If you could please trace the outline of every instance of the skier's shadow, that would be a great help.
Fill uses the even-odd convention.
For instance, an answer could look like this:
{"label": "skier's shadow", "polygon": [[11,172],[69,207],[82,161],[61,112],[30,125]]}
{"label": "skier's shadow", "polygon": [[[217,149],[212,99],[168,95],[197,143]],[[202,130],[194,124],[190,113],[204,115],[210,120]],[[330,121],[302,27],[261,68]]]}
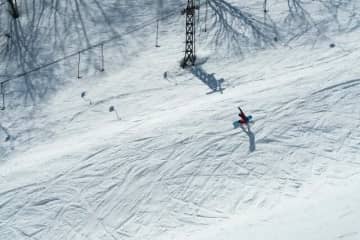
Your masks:
{"label": "skier's shadow", "polygon": [[250,125],[247,125],[247,129],[242,125],[240,125],[240,126],[244,132],[248,135],[249,139],[249,150],[250,152],[254,152],[256,149],[255,136],[253,132],[251,130]]}

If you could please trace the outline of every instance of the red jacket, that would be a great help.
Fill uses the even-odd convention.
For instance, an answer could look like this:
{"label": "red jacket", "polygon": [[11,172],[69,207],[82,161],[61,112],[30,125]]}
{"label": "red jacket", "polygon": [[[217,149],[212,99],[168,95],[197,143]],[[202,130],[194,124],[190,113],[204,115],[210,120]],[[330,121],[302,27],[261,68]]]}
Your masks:
{"label": "red jacket", "polygon": [[243,124],[248,123],[248,119],[245,114],[241,109],[239,106],[240,113],[238,114],[241,119],[238,121]]}

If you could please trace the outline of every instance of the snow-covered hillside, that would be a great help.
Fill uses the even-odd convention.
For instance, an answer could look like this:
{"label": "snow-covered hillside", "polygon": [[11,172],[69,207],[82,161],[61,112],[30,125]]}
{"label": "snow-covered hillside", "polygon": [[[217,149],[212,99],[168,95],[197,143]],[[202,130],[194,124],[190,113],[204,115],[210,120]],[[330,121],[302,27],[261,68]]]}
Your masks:
{"label": "snow-covered hillside", "polygon": [[[357,40],[360,36],[355,27],[355,17],[347,31],[309,31],[298,37],[284,36],[285,30],[278,29],[279,42],[243,45],[241,58],[227,47],[234,46],[226,33],[215,28],[206,33],[201,31],[198,40],[198,65],[191,69],[179,68],[184,46],[184,17],[178,13],[160,23],[160,48],[154,48],[154,23],[105,47],[105,72],[100,72],[93,64],[98,64],[98,59],[83,68],[81,79],[76,79],[76,58],[61,63],[61,71],[42,76],[41,72],[34,74],[46,80],[48,76],[55,76],[58,81],[52,92],[36,98],[35,104],[20,104],[14,96],[22,96],[16,92],[10,93],[8,108],[0,113],[0,239],[8,240],[79,239],[142,239],[230,240],[235,239],[359,239],[360,196],[357,192],[360,186],[360,107],[360,71],[357,67],[360,51]],[[145,24],[158,14],[159,5],[168,14],[171,3],[150,3],[143,8],[144,1],[125,1],[140,12],[125,18],[130,27],[120,27],[115,10],[107,25],[117,27],[125,32],[136,25],[131,19],[136,15]],[[248,127],[234,129],[232,124],[238,117],[238,105],[254,117],[255,122]],[[96,40],[111,32],[87,19],[85,24]],[[51,61],[83,45],[69,41],[70,48],[47,50]],[[278,1],[269,8],[281,16],[286,15],[287,9]],[[338,11],[349,13],[356,10],[354,4]],[[227,45],[216,45],[218,37],[224,39]],[[321,26],[331,25],[327,16]],[[321,18],[320,14],[314,9],[314,19]],[[291,24],[289,35],[296,28]],[[13,89],[22,85],[20,79]],[[232,1],[245,6],[242,1]],[[111,105],[116,111],[109,112]],[[32,74],[27,78],[34,81]]]}

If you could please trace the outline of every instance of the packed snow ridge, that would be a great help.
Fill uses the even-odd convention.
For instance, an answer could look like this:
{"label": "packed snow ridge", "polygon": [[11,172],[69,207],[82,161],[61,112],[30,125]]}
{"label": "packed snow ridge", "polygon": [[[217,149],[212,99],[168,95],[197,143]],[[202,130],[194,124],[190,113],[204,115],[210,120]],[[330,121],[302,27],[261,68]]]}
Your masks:
{"label": "packed snow ridge", "polygon": [[[356,1],[250,1],[201,0],[196,22],[197,62],[194,67],[184,69],[179,66],[184,55],[185,17],[180,13],[186,4],[177,1],[123,0],[86,1],[72,0],[16,1],[19,16],[15,18],[8,0],[0,2],[0,82],[11,79],[2,85],[5,99],[5,110],[0,111],[0,240],[113,240],[117,239],[152,240],[201,240],[270,239],[274,240],[321,239],[360,239],[359,221],[360,215],[360,114],[359,23],[360,2]],[[233,122],[238,120],[238,106],[254,118],[252,123],[234,128]],[[101,71],[103,54],[105,71]]]}

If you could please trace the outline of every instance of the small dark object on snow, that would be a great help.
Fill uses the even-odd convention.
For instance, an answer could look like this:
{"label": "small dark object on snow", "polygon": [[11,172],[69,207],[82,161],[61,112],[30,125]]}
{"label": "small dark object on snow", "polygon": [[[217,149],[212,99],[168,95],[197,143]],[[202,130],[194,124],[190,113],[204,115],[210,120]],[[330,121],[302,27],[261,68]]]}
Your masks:
{"label": "small dark object on snow", "polygon": [[278,38],[276,37],[275,36],[273,40],[276,42],[278,42]]}
{"label": "small dark object on snow", "polygon": [[86,91],[85,91],[81,93],[81,98],[85,99],[83,100],[89,102],[90,105],[92,105],[92,103],[91,99],[87,99],[86,97],[86,93],[87,95]]}
{"label": "small dark object on snow", "polygon": [[5,137],[5,142],[8,142],[11,138],[10,134],[9,136],[8,134],[6,138]]}
{"label": "small dark object on snow", "polygon": [[109,108],[109,112],[115,112],[116,114],[117,119],[120,120],[122,119],[120,117],[114,106],[110,106]]}
{"label": "small dark object on snow", "polygon": [[332,42],[329,46],[330,48],[334,48],[336,45],[333,43]]}

